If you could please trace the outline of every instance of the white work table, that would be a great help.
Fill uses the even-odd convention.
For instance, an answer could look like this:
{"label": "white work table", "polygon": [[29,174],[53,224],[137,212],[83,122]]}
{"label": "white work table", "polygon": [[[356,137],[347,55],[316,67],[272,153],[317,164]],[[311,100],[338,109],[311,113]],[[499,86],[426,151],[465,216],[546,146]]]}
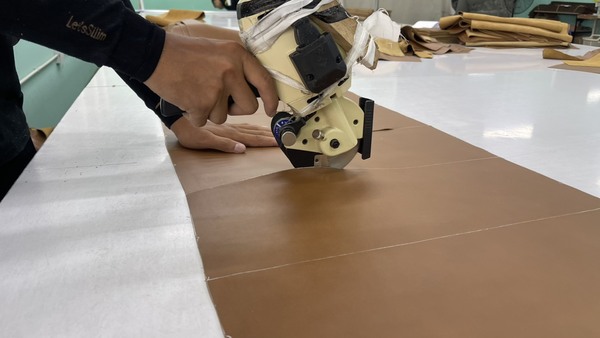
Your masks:
{"label": "white work table", "polygon": [[[0,206],[0,332],[7,337],[57,336],[64,337],[98,336],[219,337],[222,331],[207,289],[186,199],[167,152],[160,122],[110,69],[102,68],[82,93]],[[375,72],[357,67],[351,91],[372,98],[379,104],[425,123],[518,164],[600,198],[600,75],[547,68],[560,61],[542,60],[540,49],[497,50],[481,48],[466,54],[448,54],[417,63],[381,62]],[[234,13],[207,12],[207,21],[226,27],[235,27]],[[582,54],[590,48],[582,48],[568,53]]]}
{"label": "white work table", "polygon": [[[376,103],[427,124],[508,160],[590,194],[600,197],[600,74],[547,68],[563,62],[555,60],[543,60],[542,49],[502,49],[478,48],[467,54],[451,54],[436,56],[432,59],[416,63],[404,62],[380,62],[376,71],[371,71],[363,67],[356,67],[351,90],[361,96],[372,98]],[[578,45],[576,49],[562,50],[568,54],[581,55],[594,48]]]}
{"label": "white work table", "polygon": [[[0,205],[0,336],[19,337],[141,336],[146,337],[223,337],[222,331],[208,291],[185,196],[166,150],[161,123],[111,69],[102,67],[84,90]],[[208,12],[206,21],[225,27],[238,25],[233,12]]]}
{"label": "white work table", "polygon": [[110,68],[102,68],[73,105],[0,206],[0,329],[6,337],[35,336],[77,337],[88,336],[142,336],[147,337],[220,336],[221,329],[204,281],[204,275],[186,200],[164,144],[164,136],[160,122]]}

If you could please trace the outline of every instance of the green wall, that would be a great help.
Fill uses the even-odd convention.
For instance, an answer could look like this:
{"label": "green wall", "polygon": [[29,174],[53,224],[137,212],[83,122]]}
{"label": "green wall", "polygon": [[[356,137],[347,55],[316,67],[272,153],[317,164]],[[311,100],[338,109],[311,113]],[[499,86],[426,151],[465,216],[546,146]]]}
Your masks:
{"label": "green wall", "polygon": [[[49,65],[23,84],[22,89],[25,97],[24,108],[30,126],[36,128],[51,127],[56,125],[94,75],[98,68],[94,65],[65,55],[61,59],[60,64],[53,63]],[[56,52],[47,48],[25,41],[20,41],[15,47],[15,56],[18,74],[22,79],[54,56]],[[167,9],[174,8],[183,9],[214,10],[211,0],[145,0],[145,9]],[[139,1],[131,1],[137,9]]]}
{"label": "green wall", "polygon": [[[22,85],[24,96],[24,110],[31,127],[39,128],[55,126],[93,76],[97,70],[96,66],[68,56],[63,55],[60,59],[60,64],[54,62],[41,70]],[[19,77],[22,79],[54,56],[56,52],[47,48],[25,41],[20,41],[15,47],[15,58]]]}

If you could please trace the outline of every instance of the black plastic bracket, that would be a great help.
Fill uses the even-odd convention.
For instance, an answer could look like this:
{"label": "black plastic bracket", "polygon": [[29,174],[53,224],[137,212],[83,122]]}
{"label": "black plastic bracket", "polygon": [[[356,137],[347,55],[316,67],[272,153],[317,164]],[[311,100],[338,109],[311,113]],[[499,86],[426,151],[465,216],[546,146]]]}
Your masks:
{"label": "black plastic bracket", "polygon": [[372,136],[373,128],[374,106],[374,101],[370,99],[360,97],[359,102],[359,107],[363,110],[364,114],[363,131],[363,138],[359,142],[359,153],[361,153],[363,161],[370,158],[371,154]]}
{"label": "black plastic bracket", "polygon": [[295,52],[290,55],[291,60],[307,88],[314,93],[319,93],[331,85],[341,80],[346,74],[347,67],[339,50],[332,36],[326,32],[321,34],[314,24],[307,18],[303,18],[294,23],[295,36],[298,46]]}

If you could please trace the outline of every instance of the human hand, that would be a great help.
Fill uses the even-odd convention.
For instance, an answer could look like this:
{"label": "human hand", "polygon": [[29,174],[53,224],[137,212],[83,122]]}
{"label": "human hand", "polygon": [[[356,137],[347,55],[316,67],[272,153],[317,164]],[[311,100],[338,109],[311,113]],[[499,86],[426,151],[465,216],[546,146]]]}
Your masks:
{"label": "human hand", "polygon": [[[167,33],[164,48],[159,62],[153,74],[144,83],[159,96],[186,112],[186,116],[194,126],[204,126],[208,120],[218,124],[224,123],[228,115],[246,115],[254,113],[258,108],[258,102],[248,83],[256,87],[263,101],[265,110],[269,116],[274,116],[277,107],[278,99],[273,79],[256,58],[245,50],[243,46],[234,41],[218,40],[198,37],[194,38],[171,33]],[[228,106],[228,100],[231,95],[234,103]]]}
{"label": "human hand", "polygon": [[253,147],[269,147],[278,146],[269,128],[248,124],[216,124],[209,122],[204,127],[195,127],[186,118],[180,118],[172,124],[171,129],[175,134],[180,144],[184,147],[192,149],[212,149],[230,153],[245,153],[246,146]]}
{"label": "human hand", "polygon": [[222,9],[224,8],[224,6],[221,0],[212,0],[213,5],[215,8]]}

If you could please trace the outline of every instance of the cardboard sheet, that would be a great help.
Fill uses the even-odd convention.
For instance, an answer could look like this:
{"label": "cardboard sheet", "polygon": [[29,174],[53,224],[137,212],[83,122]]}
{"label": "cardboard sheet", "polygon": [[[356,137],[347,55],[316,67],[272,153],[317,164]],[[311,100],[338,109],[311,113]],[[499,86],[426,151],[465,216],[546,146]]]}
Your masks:
{"label": "cardboard sheet", "polygon": [[[372,160],[355,159],[345,170],[319,169],[293,169],[278,148],[249,149],[247,154],[237,155],[183,150],[169,137],[168,148],[187,194],[211,294],[226,334],[232,337],[584,337],[600,336],[600,260],[600,200],[506,161],[423,124],[378,106],[376,110]],[[245,120],[268,124],[268,119],[259,114]]]}

